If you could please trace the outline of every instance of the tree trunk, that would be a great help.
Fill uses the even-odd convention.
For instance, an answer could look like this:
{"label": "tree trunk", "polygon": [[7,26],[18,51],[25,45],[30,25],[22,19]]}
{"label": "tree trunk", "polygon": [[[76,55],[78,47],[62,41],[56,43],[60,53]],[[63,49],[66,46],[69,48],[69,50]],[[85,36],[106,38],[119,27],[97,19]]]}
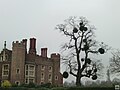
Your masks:
{"label": "tree trunk", "polygon": [[80,75],[77,75],[76,80],[76,86],[81,86],[81,79]]}

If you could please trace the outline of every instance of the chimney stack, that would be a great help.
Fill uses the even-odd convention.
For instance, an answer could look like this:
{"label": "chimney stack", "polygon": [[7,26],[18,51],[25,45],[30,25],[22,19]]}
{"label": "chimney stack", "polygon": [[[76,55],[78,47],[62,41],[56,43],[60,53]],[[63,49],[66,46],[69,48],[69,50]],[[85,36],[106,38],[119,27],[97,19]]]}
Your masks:
{"label": "chimney stack", "polygon": [[47,57],[47,48],[41,48],[41,56],[43,57]]}
{"label": "chimney stack", "polygon": [[32,54],[36,54],[36,39],[34,38],[30,38],[30,44],[29,53]]}
{"label": "chimney stack", "polygon": [[27,39],[23,39],[22,41],[25,45],[26,50],[27,48]]}
{"label": "chimney stack", "polygon": [[25,45],[26,52],[27,54],[27,39],[23,39],[22,41]]}

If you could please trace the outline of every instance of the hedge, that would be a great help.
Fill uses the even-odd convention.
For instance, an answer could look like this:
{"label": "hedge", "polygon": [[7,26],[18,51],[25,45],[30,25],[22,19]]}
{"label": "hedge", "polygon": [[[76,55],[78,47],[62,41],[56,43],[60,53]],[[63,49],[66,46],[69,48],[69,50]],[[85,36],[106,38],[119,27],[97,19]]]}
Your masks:
{"label": "hedge", "polygon": [[1,86],[0,90],[114,90],[114,87],[67,87],[69,88],[65,87],[67,88],[63,87],[59,87],[47,88],[43,87],[39,88],[33,88],[21,87],[17,87],[3,88]]}

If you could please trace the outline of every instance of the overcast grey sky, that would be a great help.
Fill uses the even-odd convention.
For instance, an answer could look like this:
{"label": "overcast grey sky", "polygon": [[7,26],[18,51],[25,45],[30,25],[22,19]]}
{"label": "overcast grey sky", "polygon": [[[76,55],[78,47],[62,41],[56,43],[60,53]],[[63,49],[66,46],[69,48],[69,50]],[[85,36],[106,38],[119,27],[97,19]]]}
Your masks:
{"label": "overcast grey sky", "polygon": [[98,41],[102,41],[111,46],[114,48],[119,48],[120,44],[119,38],[120,38],[120,12],[119,7],[120,9],[120,0],[0,0],[0,49],[1,51],[3,47],[3,43],[6,39],[7,43],[7,47],[11,50],[12,42],[12,41],[21,40],[24,38],[30,39],[29,38],[34,36],[37,40],[37,51],[39,54],[41,46],[42,47],[49,47],[48,52],[50,53],[55,52],[59,52],[60,50],[60,46],[66,39],[58,31],[54,29],[56,25],[61,23],[70,16],[83,16],[87,18],[90,22],[90,24],[94,25],[97,28],[96,33],[96,37]]}

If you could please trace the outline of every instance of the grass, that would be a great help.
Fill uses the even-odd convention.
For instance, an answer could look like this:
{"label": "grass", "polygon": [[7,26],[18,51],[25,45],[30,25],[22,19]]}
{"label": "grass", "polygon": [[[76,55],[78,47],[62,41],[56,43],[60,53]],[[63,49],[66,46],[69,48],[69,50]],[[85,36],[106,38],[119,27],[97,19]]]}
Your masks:
{"label": "grass", "polygon": [[12,87],[10,88],[0,88],[0,90],[114,90],[114,87],[59,87],[47,88],[43,87],[39,88],[34,88],[20,87]]}

